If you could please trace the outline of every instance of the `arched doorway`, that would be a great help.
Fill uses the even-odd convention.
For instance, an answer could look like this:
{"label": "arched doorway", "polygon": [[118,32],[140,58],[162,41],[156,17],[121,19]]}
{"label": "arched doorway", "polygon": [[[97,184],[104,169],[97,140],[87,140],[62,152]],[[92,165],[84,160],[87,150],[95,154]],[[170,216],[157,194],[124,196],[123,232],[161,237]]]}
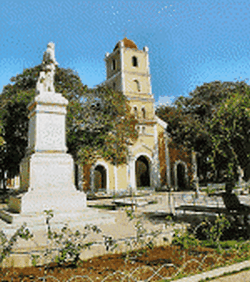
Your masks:
{"label": "arched doorway", "polygon": [[140,156],[136,161],[136,167],[135,165],[136,173],[136,180],[137,188],[142,187],[150,187],[150,164],[148,160],[145,156]]}
{"label": "arched doorway", "polygon": [[184,164],[180,163],[177,166],[176,171],[177,169],[177,186],[179,190],[185,190],[187,188],[186,177],[185,167]]}
{"label": "arched doorway", "polygon": [[107,186],[107,178],[106,171],[105,167],[101,165],[97,165],[94,170],[94,187],[95,191],[104,190],[106,190]]}

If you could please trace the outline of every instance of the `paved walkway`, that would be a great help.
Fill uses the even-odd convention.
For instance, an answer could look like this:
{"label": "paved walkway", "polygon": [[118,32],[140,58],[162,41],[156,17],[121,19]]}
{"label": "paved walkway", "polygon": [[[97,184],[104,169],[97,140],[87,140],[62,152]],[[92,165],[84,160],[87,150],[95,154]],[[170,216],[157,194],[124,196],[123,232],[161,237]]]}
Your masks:
{"label": "paved walkway", "polygon": [[[169,193],[160,193],[149,197],[154,198],[157,202],[157,204],[148,205],[143,207],[137,207],[137,213],[152,213],[160,215],[158,219],[149,219],[145,224],[146,229],[150,230],[155,229],[162,229],[164,233],[164,236],[170,236],[170,230],[164,230],[164,222],[167,215],[173,212],[173,206],[181,204],[184,201],[193,201],[192,193],[186,193],[185,197],[180,193],[173,193],[175,197],[175,204],[173,201],[169,201]],[[89,238],[103,241],[102,235],[112,235],[114,239],[123,238],[133,236],[135,236],[135,231],[133,223],[128,218],[124,212],[124,210],[110,211],[103,210],[103,212],[115,217],[115,223],[111,224],[103,224],[99,227],[104,231],[100,234]],[[197,282],[207,278],[219,277],[225,273],[229,273],[234,271],[238,271],[250,266],[250,260],[236,265],[220,268],[194,276],[181,279],[175,281],[188,282]],[[250,271],[246,271],[239,273],[230,275],[225,277],[217,278],[210,281],[219,282],[231,281],[244,282],[250,282]],[[94,245],[89,252],[85,251],[85,258],[90,257],[94,255],[100,255],[105,253],[105,247],[100,245],[95,248]],[[36,234],[38,242],[39,241],[46,245],[46,232],[40,232]],[[105,203],[110,205],[112,198],[107,200],[100,200],[96,203],[101,204]],[[28,246],[28,242],[24,241],[20,246],[19,250]],[[3,223],[0,219],[0,230],[4,230],[6,223]],[[203,194],[199,199],[199,202],[205,204],[205,199]],[[22,259],[23,263],[27,264],[27,259]],[[94,201],[88,201],[89,204],[95,204]],[[35,245],[29,247],[32,249]],[[189,219],[193,216],[189,215]],[[196,215],[196,219],[200,216]],[[12,265],[11,261],[8,262]],[[159,242],[161,241],[162,237]]]}
{"label": "paved walkway", "polygon": [[250,271],[243,271],[241,272],[236,274],[232,274],[228,276],[223,277],[216,279],[211,280],[211,282],[236,282],[234,281],[241,282],[250,282]]}
{"label": "paved walkway", "polygon": [[219,282],[250,282],[250,270],[234,274],[230,274],[230,273],[243,270],[250,267],[250,260],[246,261],[232,265],[215,269],[210,271],[199,274],[189,277],[181,278],[183,279],[174,280],[174,282],[197,282],[204,281],[205,279],[217,277],[227,274],[229,274],[229,275],[222,277],[210,280],[208,281]]}
{"label": "paved walkway", "polygon": [[[80,258],[85,259],[107,253],[103,241],[103,235],[112,236],[113,239],[123,241],[116,250],[118,252],[124,251],[126,247],[125,239],[136,236],[134,224],[136,220],[130,221],[123,208],[114,211],[110,210],[98,210],[104,214],[115,220],[99,223],[91,222],[101,228],[102,233],[98,234],[91,234],[85,239],[88,241],[96,241],[101,243],[98,245],[93,245],[89,250],[85,250]],[[12,265],[22,267],[31,263],[27,261],[30,257],[29,252],[41,249],[48,244],[46,231],[47,231],[46,226],[35,228],[32,226],[28,226],[34,235],[33,241],[26,241],[19,238],[15,249],[16,253],[11,257],[14,259],[7,259],[5,266]],[[171,234],[169,229],[165,229],[164,218],[163,216],[163,220],[154,221],[150,219],[145,221],[144,226],[147,231],[156,230],[162,230],[163,235],[157,238],[159,245],[164,244],[166,237],[169,241],[171,238]],[[158,209],[165,213],[165,218],[169,212],[166,195],[160,195],[158,203],[147,207],[137,207],[136,212],[140,214],[145,210],[154,211]],[[0,230],[7,231],[8,225],[0,219]],[[75,228],[83,232],[85,225],[84,221],[78,224]],[[53,218],[51,221],[51,226],[52,230],[55,230],[53,224]],[[99,204],[106,203],[107,200],[98,201]],[[89,210],[96,210],[93,208],[89,208]],[[92,205],[94,202],[90,201]],[[26,253],[26,258],[24,258]]]}

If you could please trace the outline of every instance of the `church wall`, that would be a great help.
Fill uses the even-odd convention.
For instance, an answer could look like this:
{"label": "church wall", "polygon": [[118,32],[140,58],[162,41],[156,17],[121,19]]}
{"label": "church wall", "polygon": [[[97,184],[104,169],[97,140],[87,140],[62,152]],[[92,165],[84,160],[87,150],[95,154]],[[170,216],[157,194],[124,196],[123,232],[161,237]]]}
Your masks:
{"label": "church wall", "polygon": [[83,178],[83,191],[85,191],[86,192],[91,190],[90,183],[90,179],[91,165],[84,165],[82,166]]}
{"label": "church wall", "polygon": [[113,189],[114,189],[115,185],[115,177],[114,166],[110,163],[103,160],[101,160],[101,162],[98,159],[98,163],[103,163],[107,166],[107,170],[109,171],[106,171],[107,175],[107,186],[106,188],[107,192],[111,194]]}
{"label": "church wall", "polygon": [[[140,72],[145,74],[148,73],[147,62],[146,57],[147,55],[148,54],[140,50],[131,49],[129,48],[125,48],[124,51],[124,65],[127,71],[134,72],[132,71]],[[132,57],[134,56],[136,57],[138,62],[138,66],[136,67],[135,68],[132,64]]]}
{"label": "church wall", "polygon": [[141,100],[132,100],[132,98],[129,102],[131,109],[131,111],[134,115],[134,109],[135,105],[137,108],[138,118],[139,120],[143,119],[142,107],[143,108],[145,108],[146,116],[145,120],[153,120],[154,118],[154,112],[153,103],[149,101]]}
{"label": "church wall", "polygon": [[182,146],[178,146],[172,141],[170,141],[169,144],[169,153],[171,168],[171,185],[174,187],[176,187],[175,178],[175,170],[174,172],[176,162],[180,161],[186,164],[187,166],[188,186],[190,187],[191,182],[193,173],[192,172],[192,164],[191,155],[189,151]]}
{"label": "church wall", "polygon": [[121,77],[119,76],[117,76],[113,78],[106,83],[107,86],[116,91],[122,91],[122,84]]}
{"label": "church wall", "polygon": [[127,165],[125,164],[121,165],[119,165],[117,171],[117,190],[119,191],[123,190],[124,191],[128,189],[129,183],[128,175],[127,170]]}
{"label": "church wall", "polygon": [[[133,155],[135,155],[139,153],[144,151],[151,154],[154,149],[154,136],[152,130],[152,127],[147,127],[146,129],[147,134],[143,134],[142,132],[139,132],[139,136],[137,140],[134,144],[131,149],[133,153]],[[151,131],[152,133],[150,133]]]}
{"label": "church wall", "polygon": [[[120,52],[118,49],[112,56],[107,59],[106,66],[107,79],[109,78],[121,70]],[[115,67],[113,61],[113,59],[115,62]]]}
{"label": "church wall", "polygon": [[116,193],[114,192],[117,191],[124,191],[128,189],[129,182],[127,170],[127,164],[117,165],[119,166],[112,165],[112,164],[101,159],[100,159],[93,165],[84,165],[83,168],[83,178],[84,180],[83,185],[84,189],[83,189],[85,192],[94,190],[95,193],[97,191],[96,190],[94,186],[93,175],[95,167],[98,165],[105,167],[106,175],[106,192],[110,194]]}
{"label": "church wall", "polygon": [[[134,73],[130,72],[130,73],[125,72],[124,75],[124,79],[126,82],[126,84],[125,95],[129,97],[140,98],[148,99],[153,97],[150,95],[149,97],[150,91],[150,86],[148,76],[142,75],[139,74],[141,73]],[[138,81],[139,85],[139,86],[136,85],[138,84],[134,81]]]}
{"label": "church wall", "polygon": [[164,133],[164,129],[158,125],[157,127],[158,131],[158,139],[159,157],[160,177],[161,186],[162,186],[169,184],[167,182],[166,172],[167,174],[166,156],[165,143]]}
{"label": "church wall", "polygon": [[[108,168],[107,182],[109,182],[107,192],[111,194],[123,191],[128,191],[130,186],[131,174],[136,173],[131,170],[136,168],[130,168],[130,172],[127,164],[120,165],[116,167],[108,162],[104,162]],[[185,163],[187,168],[188,184],[188,188],[190,188],[190,183],[192,179],[192,171],[191,156],[189,152],[185,148],[176,146],[171,140],[168,146],[169,151],[171,184],[172,187],[176,187],[175,178],[175,163],[180,162]],[[155,156],[155,142],[154,135],[139,134],[137,141],[130,147],[131,155],[134,162],[141,156],[145,156],[149,160],[152,173],[155,173],[153,160]],[[166,154],[164,130],[161,126],[157,124],[158,143],[160,184],[161,187],[168,184],[167,173]],[[90,171],[88,173],[84,172],[84,177],[85,191],[89,190],[91,189],[90,182],[90,172],[91,166],[85,166],[85,170],[86,169]],[[149,129],[153,134],[153,126],[149,127]],[[99,160],[96,164],[103,163],[103,160]],[[154,176],[150,175],[152,184]]]}

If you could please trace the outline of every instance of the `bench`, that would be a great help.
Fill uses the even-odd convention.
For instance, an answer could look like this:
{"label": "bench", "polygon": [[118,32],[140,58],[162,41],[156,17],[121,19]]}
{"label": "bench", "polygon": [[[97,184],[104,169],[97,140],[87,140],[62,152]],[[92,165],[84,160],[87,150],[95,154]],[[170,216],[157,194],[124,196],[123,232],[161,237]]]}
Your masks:
{"label": "bench", "polygon": [[240,211],[234,210],[230,211],[226,208],[220,207],[213,207],[197,205],[182,205],[178,207],[175,207],[175,210],[180,210],[184,211],[184,214],[186,211],[199,212],[210,213],[223,214],[235,216],[240,215],[248,215],[249,213],[250,212]]}
{"label": "bench", "polygon": [[[227,208],[223,207],[213,207],[209,206],[193,205],[182,205],[180,206],[175,208],[175,210],[181,210],[185,213],[186,211],[204,213],[218,214],[221,215],[223,214],[227,216],[231,216],[234,218],[229,218],[229,222],[235,227],[239,230],[246,230],[243,232],[246,232],[247,236],[250,236],[250,227],[248,221],[248,216],[250,212],[248,211],[228,210]],[[243,217],[243,221],[238,217]]]}

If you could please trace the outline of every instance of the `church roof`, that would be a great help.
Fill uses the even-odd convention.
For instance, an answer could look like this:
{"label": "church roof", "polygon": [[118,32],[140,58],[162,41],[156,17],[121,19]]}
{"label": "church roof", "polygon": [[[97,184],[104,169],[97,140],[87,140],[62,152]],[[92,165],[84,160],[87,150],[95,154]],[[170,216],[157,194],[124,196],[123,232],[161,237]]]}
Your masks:
{"label": "church roof", "polygon": [[[125,37],[123,40],[120,40],[124,43],[124,47],[127,48],[135,49],[137,50],[138,48],[136,44],[131,40]],[[119,42],[118,42],[115,47],[114,50],[115,51],[119,46]]]}

